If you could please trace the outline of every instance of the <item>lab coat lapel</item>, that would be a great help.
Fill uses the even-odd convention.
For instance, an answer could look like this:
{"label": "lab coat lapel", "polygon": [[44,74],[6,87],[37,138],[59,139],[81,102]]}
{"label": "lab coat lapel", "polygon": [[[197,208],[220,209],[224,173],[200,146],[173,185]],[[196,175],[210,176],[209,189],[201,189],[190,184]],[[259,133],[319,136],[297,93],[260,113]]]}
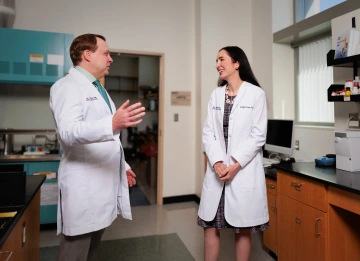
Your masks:
{"label": "lab coat lapel", "polygon": [[247,90],[247,83],[245,80],[241,85],[238,92],[236,97],[234,101],[234,104],[231,111],[231,114],[235,112],[235,111],[239,105]]}
{"label": "lab coat lapel", "polygon": [[225,95],[225,91],[226,87],[220,87],[218,93],[218,95],[217,100],[218,100],[220,104],[219,103],[221,110],[221,115],[224,115],[224,111]]}

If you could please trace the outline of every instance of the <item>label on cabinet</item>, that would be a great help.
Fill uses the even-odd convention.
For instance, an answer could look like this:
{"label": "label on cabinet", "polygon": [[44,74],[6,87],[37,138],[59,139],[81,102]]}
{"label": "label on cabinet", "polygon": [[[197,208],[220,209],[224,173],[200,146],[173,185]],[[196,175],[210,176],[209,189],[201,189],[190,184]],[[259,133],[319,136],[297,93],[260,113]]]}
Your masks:
{"label": "label on cabinet", "polygon": [[30,62],[33,63],[43,63],[44,61],[44,56],[40,54],[30,54]]}

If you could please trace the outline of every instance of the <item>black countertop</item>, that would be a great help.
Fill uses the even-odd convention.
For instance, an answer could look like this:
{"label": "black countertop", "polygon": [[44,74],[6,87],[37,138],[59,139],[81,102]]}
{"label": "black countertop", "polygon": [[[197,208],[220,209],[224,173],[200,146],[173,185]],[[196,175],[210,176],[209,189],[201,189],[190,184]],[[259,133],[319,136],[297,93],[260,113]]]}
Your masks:
{"label": "black countertop", "polygon": [[15,155],[0,155],[0,163],[19,162],[37,162],[56,161],[60,161],[61,157],[60,155],[56,154],[36,155],[19,155],[13,154]]}
{"label": "black countertop", "polygon": [[29,205],[36,194],[45,180],[47,178],[43,175],[39,175],[37,176],[26,176],[26,186],[25,205],[21,206],[11,207],[0,207],[0,212],[8,212],[17,211],[17,213],[13,219],[6,225],[4,229],[0,229],[0,248],[4,244],[6,240]]}
{"label": "black countertop", "polygon": [[319,167],[315,165],[315,162],[299,162],[295,163],[279,164],[274,164],[273,168],[280,170],[305,178],[316,181],[323,184],[339,188],[350,192],[355,193],[360,195],[360,172],[350,172],[328,167]]}

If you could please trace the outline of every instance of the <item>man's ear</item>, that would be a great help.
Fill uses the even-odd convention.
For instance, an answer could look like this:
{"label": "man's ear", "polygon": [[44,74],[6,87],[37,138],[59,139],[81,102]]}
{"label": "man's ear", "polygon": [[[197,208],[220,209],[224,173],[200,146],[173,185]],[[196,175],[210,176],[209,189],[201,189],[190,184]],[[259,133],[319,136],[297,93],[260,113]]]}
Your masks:
{"label": "man's ear", "polygon": [[84,60],[89,61],[91,60],[91,56],[92,54],[90,50],[84,50],[82,55]]}

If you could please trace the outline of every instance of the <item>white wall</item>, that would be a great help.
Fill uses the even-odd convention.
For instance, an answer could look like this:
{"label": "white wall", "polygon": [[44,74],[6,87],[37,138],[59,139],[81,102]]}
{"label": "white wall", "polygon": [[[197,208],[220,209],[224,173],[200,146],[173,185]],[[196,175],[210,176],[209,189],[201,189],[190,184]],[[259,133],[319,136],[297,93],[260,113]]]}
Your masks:
{"label": "white wall", "polygon": [[253,57],[251,65],[254,73],[259,83],[265,92],[266,96],[268,113],[269,118],[273,113],[273,69],[272,62],[273,58],[272,45],[273,40],[272,27],[272,13],[268,11],[272,9],[272,5],[271,1],[253,0],[252,3],[252,43],[253,47],[252,52],[252,57]]}
{"label": "white wall", "polygon": [[272,31],[273,33],[281,30],[292,25],[294,20],[293,15],[293,1],[285,0],[272,0]]}
{"label": "white wall", "polygon": [[[16,8],[17,14],[13,28],[20,29],[70,33],[76,36],[90,32],[104,35],[110,48],[117,49],[134,50],[165,53],[165,88],[164,92],[165,108],[164,120],[165,124],[163,132],[164,136],[164,160],[163,164],[164,182],[163,197],[195,193],[195,171],[194,166],[195,152],[194,148],[195,140],[195,120],[194,105],[181,107],[173,107],[170,103],[170,97],[171,91],[190,91],[194,94],[195,86],[195,78],[192,66],[195,54],[194,39],[194,11],[195,7],[193,0],[174,1],[160,0],[147,1],[143,0],[124,1],[70,0],[57,1],[39,0],[18,0]],[[179,122],[173,122],[173,113],[179,113]],[[44,105],[43,109],[48,111],[48,105]]]}

